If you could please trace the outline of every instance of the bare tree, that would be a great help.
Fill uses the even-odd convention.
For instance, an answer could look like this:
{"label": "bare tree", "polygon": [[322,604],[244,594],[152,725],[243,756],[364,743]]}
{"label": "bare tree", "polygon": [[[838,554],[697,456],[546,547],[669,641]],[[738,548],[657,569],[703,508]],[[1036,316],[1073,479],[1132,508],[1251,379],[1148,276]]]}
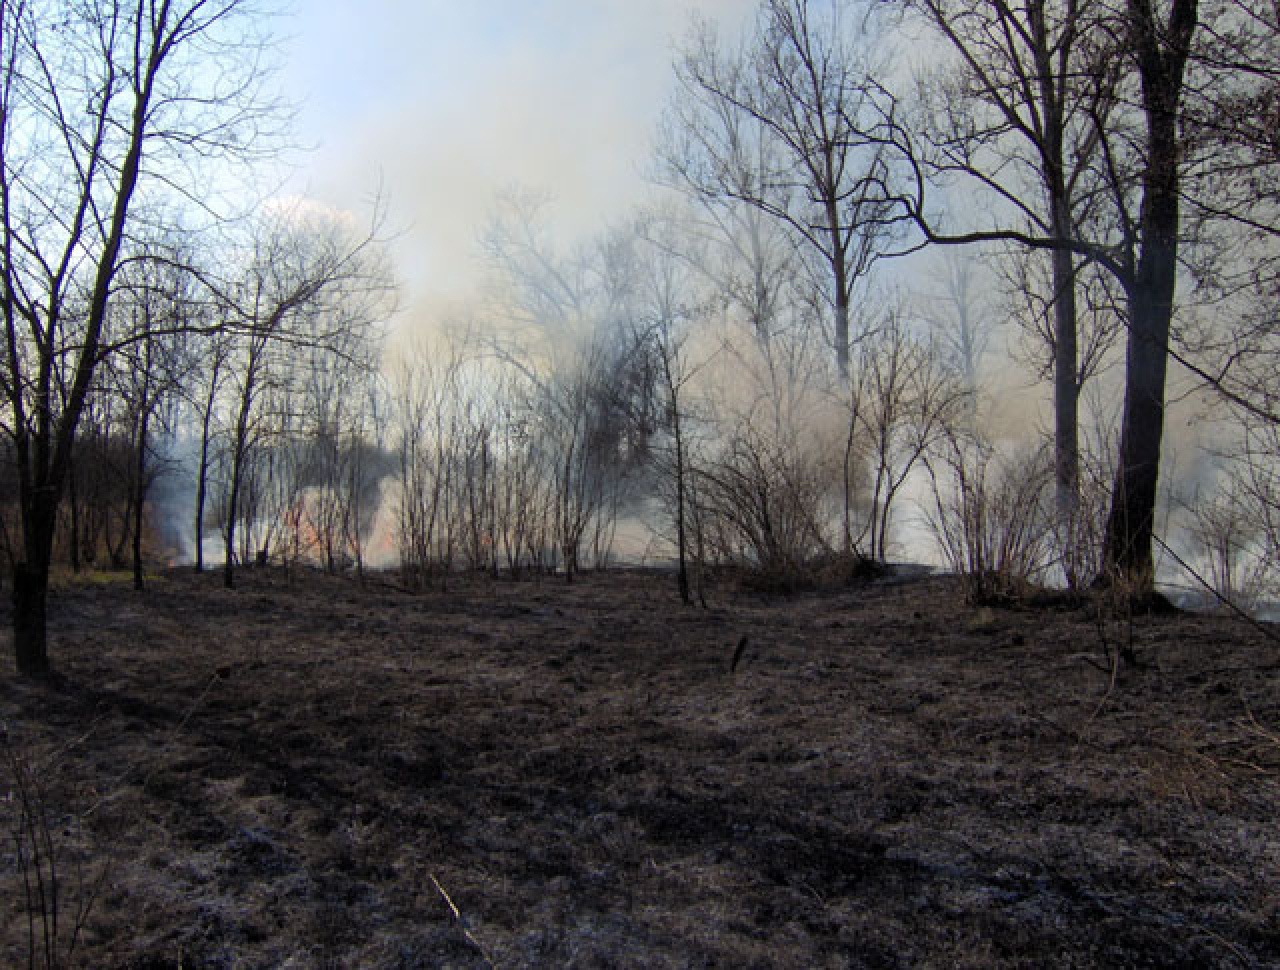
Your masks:
{"label": "bare tree", "polygon": [[[852,550],[866,542],[868,555],[882,562],[887,561],[893,510],[910,474],[936,441],[957,423],[973,392],[943,362],[934,344],[913,335],[897,311],[891,308],[883,325],[860,348],[850,393],[844,465],[845,544]],[[855,462],[865,463],[869,478],[868,509],[857,535],[853,533],[850,487],[855,478],[850,465]]]}
{"label": "bare tree", "polygon": [[1052,482],[1051,463],[1043,448],[1029,454],[1001,455],[979,428],[952,429],[944,435],[938,453],[928,457],[933,502],[927,519],[948,566],[960,577],[969,602],[987,602],[1018,594],[1043,581],[1053,559],[1053,528],[1047,493]]}
{"label": "bare tree", "polygon": [[1197,315],[1184,314],[1175,333],[1178,362],[1192,370],[1249,424],[1280,424],[1280,389],[1273,378],[1280,363],[1280,332],[1274,308],[1280,293],[1280,142],[1276,134],[1280,121],[1280,9],[1273,4],[1223,0],[1206,9],[1203,25],[1191,53],[1187,86],[1191,91],[1181,122],[1186,152],[1195,158],[1184,165],[1183,196],[1190,238],[1196,242],[1183,273],[1195,286],[1183,286],[1180,302],[1196,304]]}
{"label": "bare tree", "polygon": [[[47,584],[58,509],[69,470],[76,430],[100,362],[111,350],[102,340],[120,259],[138,214],[138,197],[171,192],[197,198],[203,161],[253,146],[266,106],[257,93],[263,65],[243,0],[87,0],[74,6],[42,0],[2,0],[0,7],[0,301],[4,317],[3,390],[7,406],[4,422],[19,467],[23,552],[14,569],[14,648],[19,671],[39,675],[49,668],[45,634]],[[59,400],[59,375],[64,375],[67,395]]]}
{"label": "bare tree", "polygon": [[[690,538],[693,515],[694,439],[691,384],[705,362],[697,360],[691,347],[693,329],[706,317],[706,307],[698,303],[697,268],[702,262],[695,253],[681,253],[690,247],[676,237],[682,225],[662,212],[641,217],[636,230],[645,244],[641,261],[644,268],[639,285],[638,350],[649,353],[656,362],[658,389],[662,399],[661,427],[667,444],[653,457],[666,486],[675,536],[677,559],[677,587],[683,604],[690,605],[695,587],[701,597],[701,558],[692,555]],[[753,332],[767,345],[773,313],[767,306],[767,288],[758,277],[753,297],[744,301]],[[697,570],[691,583],[690,562],[694,560]]]}
{"label": "bare tree", "polygon": [[[686,95],[674,99],[667,110],[658,151],[655,179],[696,203],[681,221],[680,243],[669,242],[671,253],[687,262],[721,298],[729,312],[742,314],[757,341],[766,346],[776,332],[795,320],[789,309],[796,302],[787,299],[804,269],[786,224],[744,198],[758,173],[778,168],[778,146],[762,129],[729,102]],[[713,179],[707,167],[721,166]]]}
{"label": "bare tree", "polygon": [[447,567],[451,541],[439,537],[449,529],[447,504],[450,498],[450,479],[454,466],[452,437],[454,429],[450,406],[455,397],[456,375],[463,362],[455,346],[440,354],[422,344],[402,356],[398,371],[393,377],[392,421],[396,429],[399,462],[398,547],[402,577],[412,589],[424,584],[438,564]]}
{"label": "bare tree", "polygon": [[383,470],[372,435],[377,430],[372,412],[378,399],[372,385],[376,365],[372,357],[376,347],[367,334],[351,333],[353,346],[341,353],[324,353],[320,347],[310,352],[304,375],[301,410],[305,422],[303,427],[300,510],[311,547],[302,551],[318,559],[326,572],[336,573],[353,564],[359,574],[363,568],[362,545],[369,493],[375,489]]}
{"label": "bare tree", "polygon": [[150,489],[161,469],[155,463],[154,427],[172,418],[182,381],[192,370],[201,300],[195,293],[197,283],[179,255],[156,251],[140,253],[120,274],[121,287],[112,316],[124,318],[109,330],[117,330],[126,337],[121,350],[108,361],[117,393],[121,397],[127,418],[132,467],[127,478],[132,491],[130,506],[133,516],[131,530],[134,589],[144,588],[143,548],[145,515]]}
{"label": "bare tree", "polygon": [[978,4],[936,0],[913,0],[909,3],[944,40],[954,56],[950,64],[931,78],[939,103],[932,109],[924,134],[931,147],[928,163],[936,176],[957,176],[986,190],[996,223],[1023,228],[1044,240],[1057,241],[1041,256],[1016,251],[1021,283],[1040,282],[1033,261],[1041,257],[1050,265],[1043,286],[1026,292],[1043,303],[1054,392],[1055,472],[1059,520],[1066,525],[1077,519],[1079,503],[1079,402],[1082,380],[1079,328],[1079,275],[1088,265],[1067,245],[1097,213],[1099,130],[1108,123],[1116,98],[1116,73],[1122,64],[1105,32],[1098,27],[1101,5],[1090,0],[988,0]]}
{"label": "bare tree", "polygon": [[968,390],[976,392],[979,385],[979,368],[989,349],[996,326],[996,309],[984,287],[984,274],[975,254],[956,248],[949,248],[941,251],[934,264],[934,276],[939,282],[938,288],[924,295],[925,305],[922,314],[929,323],[940,350],[961,376]]}
{"label": "bare tree", "polygon": [[607,562],[626,466],[617,460],[620,430],[611,386],[608,352],[595,343],[584,348],[574,358],[563,362],[542,385],[537,398],[538,448],[542,455],[553,490],[551,533],[566,579],[572,582],[576,574],[589,565],[599,568]]}
{"label": "bare tree", "polygon": [[[1206,20],[1197,0],[1129,0],[1121,4],[1100,1],[1079,6],[1076,22],[1060,21],[1080,36],[1085,53],[1094,52],[1073,77],[1081,83],[1090,126],[1083,127],[1083,147],[1094,146],[1100,188],[1090,194],[1091,218],[1071,220],[1064,236],[1061,224],[1051,223],[1049,233],[1036,226],[975,224],[960,230],[939,220],[930,202],[932,164],[919,133],[902,114],[901,100],[882,88],[880,120],[872,133],[893,147],[895,160],[913,173],[897,200],[926,241],[952,244],[1001,240],[1054,252],[1065,250],[1092,261],[1115,277],[1124,295],[1127,342],[1124,414],[1106,543],[1107,573],[1123,576],[1138,591],[1149,590],[1154,582],[1153,537],[1164,426],[1165,394],[1179,264],[1187,227],[1183,221],[1184,176],[1198,164],[1203,148],[1185,124],[1197,91],[1214,72],[1203,59],[1194,63],[1205,73],[1193,88],[1186,83],[1196,46],[1210,46],[1214,32],[1236,14],[1215,8]],[[947,169],[1016,208],[1020,198],[983,177],[974,165]],[[1025,12],[1013,9],[1008,30],[1023,33],[1034,25]]]}
{"label": "bare tree", "polygon": [[[1179,127],[1184,105],[1186,69],[1199,19],[1198,0],[1171,0],[1159,10],[1151,0],[1131,0],[1119,25],[1132,52],[1139,79],[1143,142],[1138,154],[1139,208],[1123,208],[1122,223],[1141,240],[1125,262],[1122,279],[1128,298],[1128,331],[1124,412],[1117,470],[1107,531],[1106,555],[1108,568],[1149,588],[1154,582],[1153,540],[1164,425],[1166,379],[1182,229],[1181,213],[1182,173],[1186,157]],[[1107,157],[1118,157],[1120,148],[1112,142]]]}
{"label": "bare tree", "polygon": [[674,106],[672,118],[686,133],[676,152],[668,152],[668,166],[697,196],[745,204],[780,222],[821,270],[833,315],[832,341],[840,375],[849,374],[852,304],[856,288],[894,228],[894,213],[887,189],[890,174],[878,139],[868,137],[873,88],[868,80],[884,67],[876,58],[873,34],[875,23],[868,10],[837,0],[764,0],[755,29],[742,50],[727,50],[706,25],[697,30],[676,67],[684,103]]}
{"label": "bare tree", "polygon": [[217,407],[227,374],[234,345],[233,335],[220,328],[211,333],[205,345],[205,353],[188,389],[190,407],[194,409],[199,425],[193,524],[194,568],[197,573],[204,571],[204,550],[205,524],[211,469],[215,456],[213,452]]}
{"label": "bare tree", "polygon": [[273,415],[290,421],[289,384],[299,377],[298,359],[308,352],[345,356],[351,352],[354,332],[370,327],[387,311],[392,286],[380,257],[375,231],[356,233],[331,213],[281,206],[255,231],[242,276],[222,292],[227,327],[238,337],[229,372],[229,384],[233,397],[224,526],[224,584],[234,586],[235,538],[251,449],[261,442],[270,410],[261,406],[268,396],[283,404]]}

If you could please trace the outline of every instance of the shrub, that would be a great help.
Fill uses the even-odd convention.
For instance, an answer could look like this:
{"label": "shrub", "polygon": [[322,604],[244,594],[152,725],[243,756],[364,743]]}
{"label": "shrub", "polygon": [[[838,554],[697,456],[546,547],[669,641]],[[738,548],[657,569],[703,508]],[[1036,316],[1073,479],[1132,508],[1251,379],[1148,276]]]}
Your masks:
{"label": "shrub", "polygon": [[967,600],[987,603],[1020,595],[1041,584],[1053,560],[1054,539],[1050,501],[1053,480],[1051,460],[1046,448],[1002,458],[991,443],[973,434],[965,436],[949,434],[940,455],[929,462],[934,500],[928,522],[948,567],[962,578]]}

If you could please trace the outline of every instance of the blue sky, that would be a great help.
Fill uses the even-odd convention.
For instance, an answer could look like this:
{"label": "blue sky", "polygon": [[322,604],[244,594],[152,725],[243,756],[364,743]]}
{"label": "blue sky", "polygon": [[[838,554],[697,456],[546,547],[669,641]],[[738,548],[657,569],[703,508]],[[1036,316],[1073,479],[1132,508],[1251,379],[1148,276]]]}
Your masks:
{"label": "blue sky", "polygon": [[670,89],[673,48],[695,11],[732,27],[751,14],[755,0],[425,0],[298,0],[294,16],[283,22],[286,90],[299,105],[298,138],[316,148],[304,158],[296,188],[332,205],[357,209],[381,182],[388,196],[392,228],[405,230],[395,252],[405,284],[406,318],[424,321],[465,301],[476,284],[475,241],[497,192],[515,183],[550,192],[566,234],[585,233],[623,212],[646,191],[643,175],[654,126]]}

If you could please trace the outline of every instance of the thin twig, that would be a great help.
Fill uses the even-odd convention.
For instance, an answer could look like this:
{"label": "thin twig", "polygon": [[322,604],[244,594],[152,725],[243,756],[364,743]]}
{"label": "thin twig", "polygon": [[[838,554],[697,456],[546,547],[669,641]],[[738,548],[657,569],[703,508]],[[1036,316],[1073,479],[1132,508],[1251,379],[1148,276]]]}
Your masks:
{"label": "thin twig", "polygon": [[1275,643],[1280,643],[1280,636],[1270,626],[1259,621],[1229,598],[1225,596],[1163,541],[1158,535],[1152,535],[1153,541],[1222,605]]}
{"label": "thin twig", "polygon": [[434,874],[429,874],[430,879],[450,910],[465,938],[478,952],[487,965],[492,968],[496,966],[486,950],[472,933],[464,916]]}
{"label": "thin twig", "polygon": [[1106,691],[1091,714],[1085,721],[1084,726],[1086,727],[1094,721],[1104,708],[1112,696],[1117,680],[1120,658],[1119,651],[1111,651],[1112,664],[1111,662],[1110,680]]}

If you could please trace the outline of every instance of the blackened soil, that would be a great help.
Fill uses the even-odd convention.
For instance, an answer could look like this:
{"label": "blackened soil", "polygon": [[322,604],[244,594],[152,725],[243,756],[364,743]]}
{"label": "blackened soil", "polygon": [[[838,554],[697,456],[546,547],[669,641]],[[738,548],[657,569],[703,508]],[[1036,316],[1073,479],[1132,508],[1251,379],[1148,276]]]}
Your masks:
{"label": "blackened soil", "polygon": [[[949,579],[881,580],[837,591],[771,597],[723,584],[706,610],[680,607],[670,577],[625,571],[534,584],[461,579],[444,591],[411,596],[386,584],[257,571],[226,592],[217,577],[167,573],[138,595],[121,582],[68,583],[52,596],[51,656],[62,678],[37,685],[13,676],[7,634],[0,643],[0,717],[6,733],[0,811],[8,839],[0,859],[0,965],[19,966],[53,934],[38,917],[58,910],[57,949],[74,965],[97,967],[861,967],[1280,966],[1280,646],[1262,630],[1223,617],[1125,615],[1100,603],[972,610]],[[40,904],[31,833],[57,862],[58,902]],[[1113,670],[1108,657],[1132,646],[1140,665]],[[24,827],[24,806],[44,820]]]}

